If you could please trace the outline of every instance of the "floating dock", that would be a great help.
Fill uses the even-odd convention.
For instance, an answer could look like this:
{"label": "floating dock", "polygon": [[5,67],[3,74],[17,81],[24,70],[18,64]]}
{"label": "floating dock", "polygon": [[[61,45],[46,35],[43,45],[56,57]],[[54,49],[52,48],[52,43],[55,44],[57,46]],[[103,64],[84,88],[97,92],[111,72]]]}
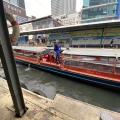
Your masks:
{"label": "floating dock", "polygon": [[71,98],[60,95],[57,94],[54,100],[49,99],[36,94],[24,89],[22,89],[26,105],[28,108],[28,109],[25,115],[21,118],[17,118],[15,117],[15,113],[11,98],[8,88],[6,80],[0,78],[0,120],[120,120],[120,113],[115,112],[91,105],[87,103],[75,100]]}

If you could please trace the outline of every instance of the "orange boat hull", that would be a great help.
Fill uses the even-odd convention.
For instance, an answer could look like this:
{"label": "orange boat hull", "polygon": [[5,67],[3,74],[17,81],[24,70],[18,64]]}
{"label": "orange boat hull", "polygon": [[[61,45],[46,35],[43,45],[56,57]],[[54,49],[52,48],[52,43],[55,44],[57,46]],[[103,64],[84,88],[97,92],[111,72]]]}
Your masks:
{"label": "orange boat hull", "polygon": [[80,81],[87,82],[97,84],[101,86],[102,86],[114,89],[120,90],[120,75],[117,75],[108,73],[100,72],[92,70],[90,70],[83,68],[76,68],[76,67],[60,65],[55,63],[42,61],[39,63],[37,59],[38,58],[29,58],[25,56],[15,56],[15,59],[19,62],[23,64],[24,63],[25,65],[30,64],[31,64],[31,67],[34,67],[40,69],[38,68],[45,70],[56,73],[67,76],[72,78],[76,78],[82,80]]}

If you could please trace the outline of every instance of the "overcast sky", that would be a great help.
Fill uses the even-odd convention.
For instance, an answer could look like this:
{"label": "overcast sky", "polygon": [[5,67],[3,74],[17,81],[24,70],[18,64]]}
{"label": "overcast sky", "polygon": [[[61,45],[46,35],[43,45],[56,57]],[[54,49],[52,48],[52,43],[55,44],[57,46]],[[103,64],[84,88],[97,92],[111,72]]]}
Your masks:
{"label": "overcast sky", "polygon": [[[36,16],[38,18],[43,17],[49,15],[51,15],[51,0],[25,0],[26,11],[28,16]],[[77,0],[77,6],[76,7],[78,8],[76,8],[78,12],[81,6],[82,6],[82,2],[80,2],[84,0]]]}
{"label": "overcast sky", "polygon": [[49,15],[51,15],[51,0],[25,0],[26,11],[28,16],[36,16],[38,18],[43,17]]}

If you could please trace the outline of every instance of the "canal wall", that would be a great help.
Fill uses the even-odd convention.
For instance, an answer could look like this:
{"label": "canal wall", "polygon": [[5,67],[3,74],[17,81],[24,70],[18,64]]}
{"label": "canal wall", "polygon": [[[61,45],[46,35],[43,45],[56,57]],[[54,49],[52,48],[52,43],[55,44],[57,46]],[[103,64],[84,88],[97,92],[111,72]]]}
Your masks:
{"label": "canal wall", "polygon": [[57,94],[54,100],[49,99],[36,94],[24,89],[22,89],[26,105],[28,108],[28,109],[25,115],[21,118],[15,118],[15,114],[14,110],[13,105],[6,81],[2,78],[0,78],[0,118],[2,120],[18,120],[16,119],[23,120],[101,120],[120,120],[120,113],[115,112],[111,111],[98,107],[89,104],[84,102],[78,101],[68,97]]}

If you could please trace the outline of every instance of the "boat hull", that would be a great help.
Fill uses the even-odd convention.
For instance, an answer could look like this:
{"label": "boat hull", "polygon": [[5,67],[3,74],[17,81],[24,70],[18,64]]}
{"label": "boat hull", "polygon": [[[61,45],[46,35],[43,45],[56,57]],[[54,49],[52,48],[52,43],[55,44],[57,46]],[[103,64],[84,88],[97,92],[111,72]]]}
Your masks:
{"label": "boat hull", "polygon": [[111,90],[115,90],[120,91],[120,82],[118,82],[110,80],[105,79],[92,76],[85,75],[81,74],[74,73],[69,71],[61,70],[63,69],[55,68],[50,66],[39,64],[40,65],[36,64],[33,63],[29,62],[28,62],[21,60],[16,59],[16,62],[20,64],[28,66],[29,63],[31,67],[39,70],[42,70],[54,73],[54,74],[58,74],[58,75],[71,78],[71,80],[76,79],[80,81],[78,82],[83,82],[95,85],[96,87],[96,85],[111,89]]}

